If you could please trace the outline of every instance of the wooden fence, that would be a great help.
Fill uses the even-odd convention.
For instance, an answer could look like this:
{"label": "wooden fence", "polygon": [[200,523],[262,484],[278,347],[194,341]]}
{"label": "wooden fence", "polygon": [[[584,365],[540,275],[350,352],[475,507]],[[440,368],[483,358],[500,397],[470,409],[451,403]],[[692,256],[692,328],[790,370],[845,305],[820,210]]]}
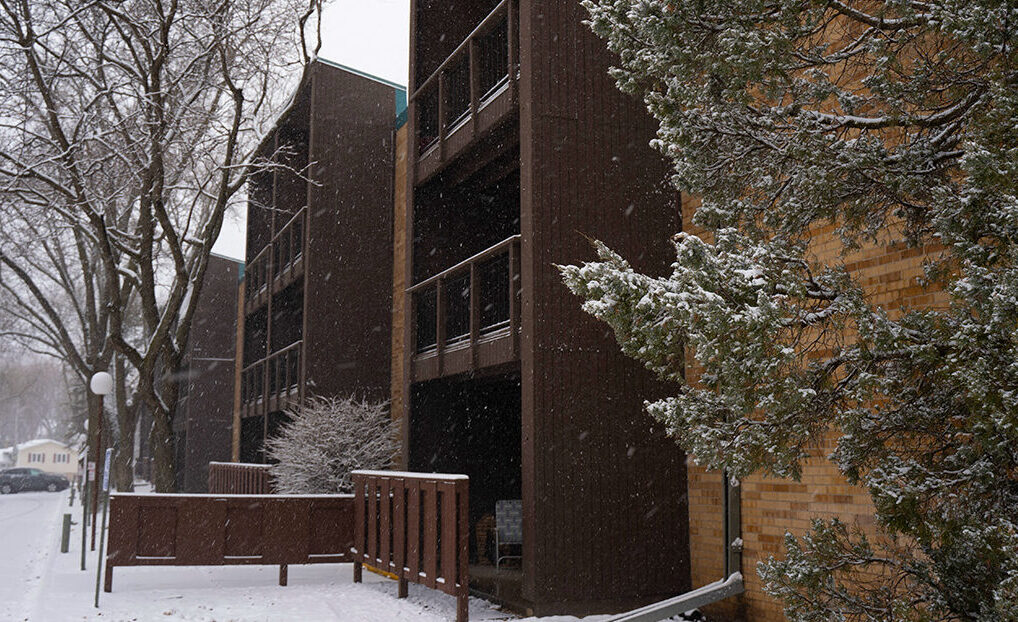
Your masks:
{"label": "wooden fence", "polygon": [[270,476],[270,465],[260,464],[214,462],[209,462],[209,475],[208,490],[210,494],[270,494],[274,492]]}
{"label": "wooden fence", "polygon": [[457,597],[457,622],[466,622],[468,618],[469,563],[468,478],[464,475],[431,474],[388,471],[353,471],[352,476],[354,484],[354,581],[361,581],[363,563],[395,575],[399,580],[398,596],[406,598],[408,582],[412,581]]}
{"label": "wooden fence", "polygon": [[354,499],[352,495],[198,495],[114,493],[110,499],[109,547],[106,559],[104,591],[111,592],[113,568],[126,566],[163,565],[181,566],[262,564],[280,566],[279,583],[286,586],[288,564],[351,562],[354,526]]}

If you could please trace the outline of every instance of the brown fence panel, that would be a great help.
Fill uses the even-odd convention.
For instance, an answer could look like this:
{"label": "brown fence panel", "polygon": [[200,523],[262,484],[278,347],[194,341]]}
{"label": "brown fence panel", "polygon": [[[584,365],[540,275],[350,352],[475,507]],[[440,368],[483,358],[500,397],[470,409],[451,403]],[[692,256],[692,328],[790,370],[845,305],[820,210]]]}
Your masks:
{"label": "brown fence panel", "polygon": [[457,622],[466,622],[468,618],[469,575],[468,570],[468,495],[469,479],[464,475],[415,473],[388,471],[353,471],[352,477],[354,484],[354,543],[353,547],[354,581],[361,581],[363,563],[396,575],[399,581],[399,597],[407,596],[407,583],[412,581],[457,597]]}
{"label": "brown fence panel", "polygon": [[280,566],[280,585],[285,585],[288,564],[353,562],[351,550],[354,540],[354,497],[350,495],[199,495],[115,493],[110,499],[109,548],[106,559],[105,592],[111,591],[113,567],[120,566],[163,565],[183,566],[259,564]]}
{"label": "brown fence panel", "polygon": [[209,484],[208,489],[210,494],[272,494],[274,490],[270,475],[270,465],[243,463],[209,462]]}

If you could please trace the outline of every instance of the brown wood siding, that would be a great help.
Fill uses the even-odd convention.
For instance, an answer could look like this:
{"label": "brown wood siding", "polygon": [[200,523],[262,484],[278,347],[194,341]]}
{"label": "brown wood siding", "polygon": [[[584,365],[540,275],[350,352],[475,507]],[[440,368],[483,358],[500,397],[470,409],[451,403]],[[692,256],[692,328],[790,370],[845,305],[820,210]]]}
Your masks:
{"label": "brown wood siding", "polygon": [[[406,236],[407,190],[407,126],[403,125],[395,134],[395,167],[393,216],[393,275],[391,343],[392,352],[391,363],[391,409],[392,417],[401,421],[401,425],[406,423],[406,419],[403,415],[404,388],[406,368],[403,351],[406,325],[406,312],[405,305],[407,240]],[[401,455],[396,464],[405,466],[406,447],[401,442]]]}
{"label": "brown wood siding", "polygon": [[642,410],[643,400],[662,393],[652,376],[622,354],[607,328],[580,311],[580,301],[566,290],[554,265],[592,259],[593,253],[583,235],[600,238],[645,270],[666,270],[672,254],[668,236],[682,228],[675,195],[666,185],[667,166],[647,145],[655,129],[640,103],[621,95],[605,72],[612,61],[603,44],[580,22],[586,14],[577,3],[546,0],[524,0],[520,2],[521,60],[520,102],[523,313],[522,369],[523,403],[524,597],[535,603],[535,612],[587,612],[672,595],[689,589],[685,457]]}
{"label": "brown wood siding", "polygon": [[239,279],[237,286],[235,309],[236,324],[235,329],[235,348],[233,406],[233,424],[231,438],[231,461],[235,462],[239,461],[240,449],[240,435],[242,404],[242,399],[241,385],[243,365],[244,323],[245,316],[244,312],[245,284],[243,279]]}
{"label": "brown wood siding", "polygon": [[186,392],[175,417],[175,427],[185,441],[185,447],[177,448],[184,463],[177,466],[181,491],[197,493],[206,492],[209,461],[225,461],[231,458],[234,400],[237,297],[239,263],[234,260],[211,255],[196,312],[191,325],[186,363],[188,372]]}
{"label": "brown wood siding", "polygon": [[316,65],[313,76],[311,128],[311,176],[323,185],[310,185],[304,317],[306,386],[309,391],[327,395],[356,393],[376,398],[390,397],[390,343],[392,291],[392,220],[395,99],[393,87],[330,66]]}

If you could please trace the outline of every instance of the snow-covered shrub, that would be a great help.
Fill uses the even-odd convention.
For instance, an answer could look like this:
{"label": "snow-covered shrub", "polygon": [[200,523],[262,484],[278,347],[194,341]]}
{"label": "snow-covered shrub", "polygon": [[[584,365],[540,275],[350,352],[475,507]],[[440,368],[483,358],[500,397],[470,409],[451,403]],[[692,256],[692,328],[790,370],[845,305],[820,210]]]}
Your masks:
{"label": "snow-covered shrub", "polygon": [[267,455],[278,463],[273,466],[271,473],[277,490],[282,493],[349,493],[352,489],[350,471],[357,469],[383,469],[389,467],[399,449],[398,436],[398,423],[391,420],[387,401],[371,401],[354,397],[310,397],[303,404],[286,411],[291,420],[282,426],[279,434],[266,442]]}

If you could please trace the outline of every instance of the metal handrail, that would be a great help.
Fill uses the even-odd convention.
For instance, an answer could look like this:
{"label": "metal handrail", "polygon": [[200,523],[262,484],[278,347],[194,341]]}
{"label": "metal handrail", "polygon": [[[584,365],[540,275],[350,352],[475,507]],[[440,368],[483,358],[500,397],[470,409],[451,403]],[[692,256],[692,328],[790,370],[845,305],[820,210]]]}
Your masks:
{"label": "metal handrail", "polygon": [[269,355],[265,357],[264,362],[274,358],[282,355],[292,350],[299,348],[302,344],[304,340],[298,340],[287,346],[279,350],[273,352]]}
{"label": "metal handrail", "polygon": [[486,258],[500,254],[500,252],[521,239],[521,234],[516,234],[458,263],[453,266],[414,285],[406,289],[406,293],[413,293],[436,283],[440,279],[444,280],[450,275],[468,268],[470,264],[475,263]]}
{"label": "metal handrail", "polygon": [[480,23],[439,66],[414,92],[410,97],[410,101],[415,101],[420,94],[437,79],[440,74],[452,63],[454,59],[466,50],[472,40],[486,34],[486,30],[502,16],[498,13],[505,13],[508,6],[509,0],[502,0]]}
{"label": "metal handrail", "polygon": [[252,265],[256,264],[259,260],[263,259],[263,255],[265,255],[269,250],[271,246],[271,239],[270,242],[266,244],[260,252],[249,262],[247,262],[247,265]]}
{"label": "metal handrail", "polygon": [[300,373],[299,369],[301,363],[298,358],[298,372],[293,382],[284,387],[277,387],[276,391],[270,390],[270,375],[271,363],[297,349],[299,357],[299,348],[303,345],[303,340],[298,340],[280,350],[273,352],[243,368],[241,372],[242,383],[246,381],[249,371],[261,372],[261,390],[259,395],[248,395],[243,403],[248,403],[278,394],[284,389],[288,389],[299,382]]}
{"label": "metal handrail", "polygon": [[308,206],[302,206],[273,237],[269,243],[270,245],[276,242],[299,217],[303,218]]}

